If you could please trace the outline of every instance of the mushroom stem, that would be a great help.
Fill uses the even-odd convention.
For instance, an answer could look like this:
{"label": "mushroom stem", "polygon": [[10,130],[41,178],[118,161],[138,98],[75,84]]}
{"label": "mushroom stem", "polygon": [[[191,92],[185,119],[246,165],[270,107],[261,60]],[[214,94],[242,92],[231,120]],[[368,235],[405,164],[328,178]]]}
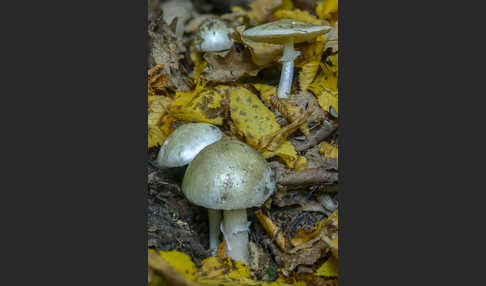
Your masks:
{"label": "mushroom stem", "polygon": [[224,210],[224,232],[227,243],[226,249],[228,256],[232,258],[233,260],[242,261],[248,264],[248,246],[249,242],[248,233],[248,223],[246,209],[238,209],[234,210]]}
{"label": "mushroom stem", "polygon": [[285,42],[283,52],[283,57],[279,60],[283,62],[280,80],[278,88],[277,95],[280,98],[288,98],[288,94],[290,93],[293,77],[294,61],[300,54],[300,52],[294,50],[294,42],[292,38],[291,38]]}
{"label": "mushroom stem", "polygon": [[219,229],[221,218],[221,211],[219,210],[212,209],[208,209],[209,227],[209,244],[211,253],[213,256],[216,255],[217,249],[220,242],[219,239],[220,227]]}

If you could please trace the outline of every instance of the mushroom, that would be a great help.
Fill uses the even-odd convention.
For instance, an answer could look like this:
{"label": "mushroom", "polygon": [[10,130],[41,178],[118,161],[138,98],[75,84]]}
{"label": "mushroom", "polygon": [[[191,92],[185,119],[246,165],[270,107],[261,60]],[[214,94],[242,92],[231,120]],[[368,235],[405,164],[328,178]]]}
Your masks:
{"label": "mushroom", "polygon": [[[222,132],[214,125],[206,123],[189,123],[179,127],[169,136],[161,147],[156,160],[156,164],[161,168],[174,167],[180,167],[189,164],[193,159],[204,147],[221,139],[223,136]],[[210,240],[210,249],[214,255],[219,243],[219,235],[220,231],[219,226],[221,219],[221,212],[218,210],[208,209]]]}
{"label": "mushroom", "polygon": [[257,151],[248,145],[238,140],[221,140],[206,147],[195,157],[186,170],[182,185],[182,190],[189,201],[195,204],[211,209],[224,210],[223,223],[221,227],[226,243],[227,255],[236,260],[242,261],[248,264],[248,230],[249,232],[246,208],[261,206],[274,192],[276,188],[274,174],[263,156]]}
{"label": "mushroom", "polygon": [[233,40],[230,36],[234,30],[228,26],[225,22],[215,17],[212,17],[205,20],[201,24],[196,36],[195,41],[195,50],[202,52],[213,52],[222,51],[230,49],[233,45]]}
{"label": "mushroom", "polygon": [[222,137],[222,132],[214,125],[206,123],[189,123],[179,127],[174,131],[171,134],[160,148],[156,161],[157,166],[162,168],[173,167],[180,167],[189,164],[193,159],[204,147],[221,139]]}
{"label": "mushroom", "polygon": [[279,60],[283,62],[280,80],[277,92],[277,96],[280,98],[287,98],[290,91],[293,78],[293,69],[294,61],[300,54],[300,52],[294,50],[294,43],[298,43],[311,40],[320,35],[330,30],[331,26],[316,25],[309,23],[288,19],[283,19],[274,21],[245,30],[242,34],[247,39],[258,42],[263,42],[275,44],[281,44],[284,46],[282,58]]}

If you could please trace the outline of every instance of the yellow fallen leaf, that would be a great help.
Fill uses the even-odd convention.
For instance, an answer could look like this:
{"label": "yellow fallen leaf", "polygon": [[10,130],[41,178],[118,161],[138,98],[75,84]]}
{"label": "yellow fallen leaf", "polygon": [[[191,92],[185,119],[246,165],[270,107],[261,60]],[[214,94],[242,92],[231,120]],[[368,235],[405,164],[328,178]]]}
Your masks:
{"label": "yellow fallen leaf", "polygon": [[148,107],[148,118],[147,122],[148,128],[148,148],[149,148],[161,145],[170,134],[172,131],[171,123],[175,120],[169,116],[168,111],[172,102],[169,97],[163,96],[149,96],[148,99],[149,104]]}
{"label": "yellow fallen leaf", "polygon": [[211,278],[224,276],[226,278],[250,278],[250,270],[249,266],[242,262],[229,259],[222,259],[215,256],[211,256],[200,262],[202,266],[198,269],[197,273],[197,277]]}
{"label": "yellow fallen leaf", "polygon": [[272,96],[276,96],[276,90],[277,90],[275,86],[273,86],[265,84],[253,84],[253,87],[259,91],[260,92],[260,96],[263,101],[268,104],[271,104],[271,98]]}
{"label": "yellow fallen leaf", "polygon": [[306,157],[304,156],[298,156],[298,157],[295,163],[295,170],[298,171],[302,170],[307,168],[307,163],[308,161]]}
{"label": "yellow fallen leaf", "polygon": [[[259,140],[266,135],[269,135],[279,131],[280,127],[275,118],[275,114],[264,105],[257,96],[245,88],[240,87],[236,87],[232,89],[230,96],[230,107],[231,117],[236,127],[244,136],[248,144],[255,148],[260,149],[257,145]],[[289,167],[293,167],[297,154],[292,144],[287,140],[274,150],[263,151],[262,153],[265,158],[269,158],[275,156],[282,158]]]}
{"label": "yellow fallen leaf", "polygon": [[321,19],[325,19],[329,21],[331,25],[334,25],[338,18],[338,0],[324,0],[319,3],[316,7],[316,13],[320,20]]}
{"label": "yellow fallen leaf", "polygon": [[304,22],[311,23],[315,25],[322,25],[323,21],[310,14],[309,12],[300,10],[300,9],[291,10],[283,9],[279,9],[272,14],[273,17],[277,19],[289,18],[298,21]]}
{"label": "yellow fallen leaf", "polygon": [[313,62],[308,62],[302,66],[302,70],[299,74],[299,88],[304,91],[307,90],[308,86],[311,84],[315,77],[319,68],[320,62],[321,61],[311,61]]}
{"label": "yellow fallen leaf", "polygon": [[327,158],[339,159],[338,158],[338,147],[332,145],[325,141],[322,141],[319,145],[319,150],[322,155]]}
{"label": "yellow fallen leaf", "polygon": [[[319,74],[314,80],[308,87],[308,90],[312,92],[318,99],[319,104],[321,108],[329,112],[331,105],[337,113],[338,111],[338,85],[337,70],[333,71],[334,67],[327,65],[322,65],[323,68]],[[335,59],[337,60],[337,56]]]}
{"label": "yellow fallen leaf", "polygon": [[173,103],[170,108],[171,115],[175,118],[182,121],[193,121],[204,122],[222,126],[222,123],[227,106],[224,104],[224,100],[228,98],[226,91],[228,90],[229,86],[224,85],[220,85],[213,88],[198,90],[197,88],[192,92],[177,92]]}
{"label": "yellow fallen leaf", "polygon": [[338,261],[334,256],[330,256],[317,270],[315,274],[315,275],[319,276],[332,277],[338,277]]}
{"label": "yellow fallen leaf", "polygon": [[325,35],[319,35],[314,41],[307,45],[302,48],[296,48],[302,53],[295,61],[295,67],[299,67],[302,68],[306,63],[311,62],[320,62],[321,60],[322,55],[324,51],[324,47],[326,43],[325,39]]}
{"label": "yellow fallen leaf", "polygon": [[185,277],[191,280],[194,280],[196,276],[195,275],[196,269],[194,264],[191,259],[187,254],[177,251],[160,251],[159,254],[174,270],[181,274]]}

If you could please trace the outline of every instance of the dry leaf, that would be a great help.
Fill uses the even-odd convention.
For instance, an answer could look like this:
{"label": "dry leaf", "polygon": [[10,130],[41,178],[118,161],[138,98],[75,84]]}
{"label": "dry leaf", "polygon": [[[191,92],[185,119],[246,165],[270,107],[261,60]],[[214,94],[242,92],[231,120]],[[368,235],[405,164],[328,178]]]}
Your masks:
{"label": "dry leaf", "polygon": [[337,147],[332,145],[325,141],[324,141],[319,144],[319,150],[322,155],[327,158],[338,159],[338,149]]}
{"label": "dry leaf", "polygon": [[320,35],[314,40],[309,44],[296,48],[297,50],[301,51],[301,56],[298,57],[295,61],[295,67],[303,67],[306,63],[311,62],[320,62],[321,60],[322,55],[324,51],[325,41],[325,35]]}
{"label": "dry leaf", "polygon": [[161,145],[170,134],[172,131],[171,123],[174,122],[174,118],[169,115],[168,111],[172,103],[169,97],[163,96],[149,96],[148,100],[149,104],[148,111],[148,119],[147,123],[148,127],[148,148],[149,148]]}
{"label": "dry leaf", "polygon": [[245,76],[255,76],[263,67],[257,65],[253,63],[250,51],[247,49],[240,50],[235,46],[233,46],[232,50],[220,52],[211,52],[205,53],[203,57],[210,64],[205,68],[201,74],[202,78],[210,82],[225,83],[237,80]]}
{"label": "dry leaf", "polygon": [[[272,147],[278,144],[277,148],[271,149],[264,149],[272,142],[272,138],[278,136],[280,127],[275,118],[275,115],[261,102],[257,96],[245,88],[237,87],[232,89],[230,97],[230,105],[231,117],[235,126],[243,135],[247,143],[261,152],[267,158],[277,156],[283,159],[287,165],[293,167],[297,154],[292,144],[288,141],[277,142]],[[259,145],[262,138],[265,145]],[[270,137],[265,135],[270,134]],[[282,137],[276,138],[281,139]]]}
{"label": "dry leaf", "polygon": [[291,10],[279,9],[272,14],[272,18],[273,17],[277,19],[281,19],[288,18],[303,22],[311,23],[315,25],[322,25],[323,21],[310,14],[309,12],[300,10],[300,9]]}
{"label": "dry leaf", "polygon": [[228,97],[227,90],[231,87],[224,85],[219,85],[213,88],[203,88],[197,89],[192,92],[177,92],[173,104],[171,105],[170,112],[173,117],[182,121],[193,121],[204,122],[222,126],[224,116],[228,109]]}
{"label": "dry leaf", "polygon": [[184,72],[183,67],[178,61],[182,58],[185,51],[185,47],[170,30],[166,25],[162,25],[166,29],[162,29],[161,33],[150,31],[148,32],[149,38],[149,46],[150,56],[157,65],[163,65],[162,73],[168,76],[167,86],[172,89],[178,91],[189,91],[189,86]]}
{"label": "dry leaf", "polygon": [[253,87],[259,91],[260,95],[260,97],[265,103],[270,104],[271,104],[271,100],[272,96],[276,96],[276,92],[277,90],[275,86],[273,86],[265,84],[252,84]]}
{"label": "dry leaf", "polygon": [[320,61],[310,61],[312,62],[308,62],[302,66],[302,69],[298,76],[299,82],[299,88],[304,91],[307,90],[308,86],[312,83],[316,75],[320,65]]}
{"label": "dry leaf", "polygon": [[[331,107],[338,113],[338,88],[337,65],[337,55],[330,57],[331,63],[334,65],[326,64],[321,65],[322,69],[318,76],[314,80],[308,87],[308,90],[315,94],[317,96],[319,104],[325,111],[329,112]],[[331,61],[335,61],[335,65],[333,62]]]}
{"label": "dry leaf", "polygon": [[295,164],[295,169],[296,171],[300,171],[307,168],[307,158],[304,156],[298,156],[298,157]]}
{"label": "dry leaf", "polygon": [[319,18],[320,19],[324,19],[328,20],[331,25],[334,25],[335,22],[337,22],[338,16],[338,0],[322,0],[316,7],[316,13]]}

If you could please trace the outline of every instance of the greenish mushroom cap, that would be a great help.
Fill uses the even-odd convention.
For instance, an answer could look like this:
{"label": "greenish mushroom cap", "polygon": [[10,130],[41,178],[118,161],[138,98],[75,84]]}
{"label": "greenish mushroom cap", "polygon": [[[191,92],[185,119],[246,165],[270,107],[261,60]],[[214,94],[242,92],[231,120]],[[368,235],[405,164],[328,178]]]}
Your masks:
{"label": "greenish mushroom cap", "polygon": [[238,140],[221,140],[206,147],[195,157],[186,170],[182,185],[182,190],[189,201],[193,203],[207,208],[225,210],[243,209],[262,205],[268,197],[272,195],[276,188],[275,180],[271,169],[263,156],[258,152],[248,145]]}
{"label": "greenish mushroom cap", "polygon": [[297,43],[311,40],[320,35],[325,33],[331,29],[331,26],[316,25],[291,19],[282,19],[254,27],[244,31],[243,36],[248,39],[253,41],[270,43],[275,44],[283,44],[292,38],[294,43]]}

